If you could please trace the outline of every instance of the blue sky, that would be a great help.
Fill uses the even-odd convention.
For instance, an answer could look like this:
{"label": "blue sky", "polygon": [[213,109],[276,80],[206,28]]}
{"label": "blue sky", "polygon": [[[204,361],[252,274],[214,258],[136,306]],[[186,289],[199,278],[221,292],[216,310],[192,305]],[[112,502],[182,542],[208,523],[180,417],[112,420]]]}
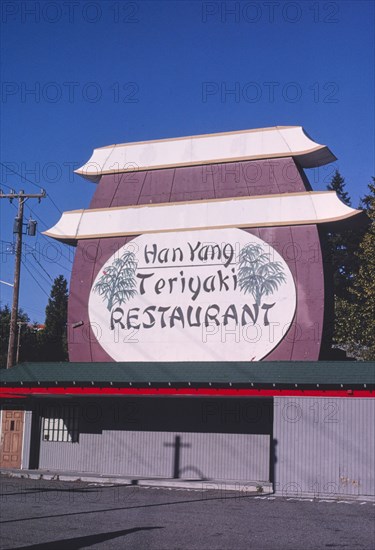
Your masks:
{"label": "blue sky", "polygon": [[[94,148],[115,143],[279,125],[302,125],[313,139],[330,147],[339,160],[334,164],[307,172],[314,190],[324,189],[336,167],[343,174],[355,207],[374,173],[374,2],[368,1],[308,2],[278,2],[124,1],[20,2],[3,0],[1,7],[1,96],[0,159],[7,167],[0,165],[0,186],[6,193],[10,187],[36,193],[38,186],[45,187],[49,196],[40,203],[32,199],[26,204],[40,220],[39,229],[44,230],[57,222],[61,211],[88,207],[96,186],[73,174],[73,169],[88,160]],[[47,239],[40,235],[36,238],[25,237],[20,304],[33,320],[42,322],[52,279],[61,273],[69,279],[74,250],[60,244],[57,251]],[[0,202],[1,228],[1,280],[13,281],[14,256],[9,253],[15,208],[3,198]],[[0,305],[11,304],[11,288],[0,283]]]}

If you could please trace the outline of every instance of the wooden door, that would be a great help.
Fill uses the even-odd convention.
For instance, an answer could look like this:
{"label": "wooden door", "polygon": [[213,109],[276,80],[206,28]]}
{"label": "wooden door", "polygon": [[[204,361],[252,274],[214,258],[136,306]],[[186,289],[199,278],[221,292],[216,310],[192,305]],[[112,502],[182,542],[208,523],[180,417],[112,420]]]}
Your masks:
{"label": "wooden door", "polygon": [[0,447],[0,468],[15,468],[17,469],[21,467],[22,448],[24,421],[24,411],[5,409],[2,412],[1,438]]}

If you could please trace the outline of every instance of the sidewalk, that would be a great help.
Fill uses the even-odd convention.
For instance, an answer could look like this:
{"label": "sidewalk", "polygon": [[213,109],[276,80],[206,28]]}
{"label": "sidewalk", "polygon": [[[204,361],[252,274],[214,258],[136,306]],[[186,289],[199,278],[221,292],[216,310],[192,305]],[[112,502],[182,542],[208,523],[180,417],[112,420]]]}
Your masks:
{"label": "sidewalk", "polygon": [[9,477],[39,480],[39,479],[74,482],[78,481],[98,484],[117,484],[147,487],[173,488],[202,490],[239,491],[243,493],[258,494],[271,494],[273,490],[271,482],[263,482],[253,481],[243,482],[232,480],[212,480],[190,479],[178,479],[151,477],[147,478],[134,478],[127,476],[89,473],[85,472],[50,470],[3,469],[0,469],[0,474]]}

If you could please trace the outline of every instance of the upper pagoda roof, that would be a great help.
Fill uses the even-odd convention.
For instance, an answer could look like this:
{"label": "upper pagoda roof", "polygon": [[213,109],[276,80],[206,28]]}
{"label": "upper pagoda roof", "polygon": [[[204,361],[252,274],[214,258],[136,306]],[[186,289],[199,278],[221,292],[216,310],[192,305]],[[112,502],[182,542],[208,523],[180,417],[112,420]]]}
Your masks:
{"label": "upper pagoda roof", "polygon": [[74,171],[85,178],[95,182],[99,180],[102,175],[108,174],[188,166],[288,157],[294,157],[302,168],[311,168],[327,164],[337,159],[327,146],[316,143],[309,137],[301,126],[276,126],[274,127],[245,130],[212,134],[208,134],[111,145],[95,149],[90,159],[80,168]]}

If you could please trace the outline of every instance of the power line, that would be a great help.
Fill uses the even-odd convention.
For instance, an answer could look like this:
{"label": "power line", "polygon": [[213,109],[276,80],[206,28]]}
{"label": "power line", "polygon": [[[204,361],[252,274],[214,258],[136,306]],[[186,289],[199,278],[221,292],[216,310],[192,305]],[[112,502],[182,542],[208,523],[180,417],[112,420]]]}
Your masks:
{"label": "power line", "polygon": [[[26,193],[22,190],[17,193],[12,190],[7,195],[0,191],[0,199],[6,198],[12,200],[17,198],[18,204],[17,215],[14,221],[13,232],[16,236],[15,251],[15,263],[14,274],[13,295],[10,321],[9,338],[7,360],[7,369],[13,367],[15,356],[15,344],[17,325],[17,319],[19,298],[20,280],[20,270],[22,258],[22,242],[24,223],[23,224],[24,214],[24,205],[27,200],[33,198],[40,200],[45,197],[45,192],[30,194]],[[27,233],[32,236],[35,236],[35,223],[29,222]]]}
{"label": "power line", "polygon": [[[40,190],[40,186],[36,184],[25,176],[17,172],[13,169],[7,165],[2,162],[0,162],[0,166],[1,165],[13,173]],[[47,197],[52,203],[59,212],[61,215],[62,213],[61,209],[56,205],[56,204],[49,194],[47,194]]]}
{"label": "power line", "polygon": [[[63,251],[59,249],[59,253],[60,253],[62,258],[63,258],[71,264],[73,263],[73,260],[66,256],[61,252]],[[50,245],[52,244],[50,239],[43,235],[40,235],[41,239],[42,238]],[[58,243],[59,245],[62,244],[66,244],[64,243]],[[56,247],[56,243],[52,243],[55,245]],[[48,259],[49,259],[46,255],[45,257]],[[68,246],[70,245],[65,245]],[[53,262],[56,263],[58,262]]]}
{"label": "power line", "polygon": [[[48,225],[42,220],[38,214],[36,214],[34,210],[26,204],[25,205],[25,206],[33,216],[35,216],[48,230]],[[8,185],[1,183],[1,187],[5,187],[9,189],[9,190],[13,190],[13,188]],[[17,208],[16,207],[13,203],[11,203],[13,207]],[[4,164],[2,163],[0,162],[0,164]],[[48,194],[47,197],[48,198],[49,198]],[[61,244],[65,244],[67,243],[63,243]]]}
{"label": "power line", "polygon": [[[28,264],[30,269],[31,268],[35,271],[36,275],[44,281],[46,285],[51,285],[51,283],[37,268],[33,263],[29,262]],[[22,260],[26,263],[26,259]]]}
{"label": "power line", "polygon": [[[49,228],[49,226],[42,220],[40,216],[35,213],[30,207],[26,205],[26,206],[31,214],[37,218],[48,230]],[[39,235],[49,243],[51,243],[51,242],[50,238],[45,237],[45,236],[41,234]],[[72,263],[72,260],[68,257],[64,256],[61,251],[61,253],[62,257],[71,263]],[[71,248],[69,244],[63,242],[59,242],[59,246],[61,244],[65,246],[69,247],[69,251]]]}
{"label": "power line", "polygon": [[[67,271],[70,273],[72,271],[65,266],[56,261],[53,261],[53,262],[40,250],[37,251],[35,247],[32,247],[26,244],[26,243],[23,245],[31,249],[28,253],[31,253],[35,260],[38,261],[33,253],[34,252],[38,252],[42,257],[45,261],[48,261],[48,263],[53,263],[53,264],[58,266]],[[1,242],[6,242],[4,241],[0,241]]]}
{"label": "power line", "polygon": [[[53,263],[53,265],[56,265],[63,269],[69,273],[71,273],[71,269],[70,269],[58,262],[54,260],[52,261],[44,254],[42,250],[38,250],[34,247],[32,247],[29,245],[25,243],[23,243],[23,247],[27,249],[25,253],[27,254],[31,254],[34,259],[39,263],[34,253],[37,253],[49,264]],[[9,248],[14,247],[14,243],[10,241],[7,241],[0,239],[0,243],[2,243],[9,246]],[[5,251],[5,253],[12,254],[15,252],[13,251]],[[43,266],[40,264],[43,270],[44,270]],[[29,250],[27,250],[28,247]]]}
{"label": "power line", "polygon": [[34,210],[32,210],[28,205],[27,207],[31,215],[35,216],[40,222],[41,223],[47,228],[48,228],[48,225],[42,220],[38,214],[36,214]]}
{"label": "power line", "polygon": [[[48,230],[48,226],[26,203],[25,206],[29,211],[32,215],[36,217],[42,225],[44,225]],[[39,236],[42,238],[49,244],[51,244],[51,239],[44,236],[43,234],[37,233],[37,239]],[[62,250],[59,249],[62,258],[64,258],[64,259],[72,264],[73,260],[63,254]],[[56,263],[56,264],[70,272],[70,269],[67,268],[55,261],[52,263]],[[59,242],[58,245],[62,244],[70,248],[69,244]],[[14,208],[17,209],[17,207],[12,203],[11,203]],[[49,260],[49,258],[48,257],[44,255],[45,258]],[[43,255],[42,251],[41,254]],[[6,241],[1,241],[4,242]]]}
{"label": "power line", "polygon": [[44,268],[37,258],[35,256],[33,252],[31,252],[31,254],[34,259],[48,277],[51,281],[52,283],[53,281],[53,280],[50,275]]}
{"label": "power line", "polygon": [[[37,315],[42,318],[46,315],[45,314],[42,310],[43,309],[38,310],[32,307],[28,306],[24,307],[20,306],[20,310],[21,308],[29,317],[29,313],[30,311],[33,315]],[[27,308],[27,313],[26,311]]]}
{"label": "power line", "polygon": [[[47,285],[50,285],[53,281],[49,274],[39,262],[39,264],[42,269],[46,274],[50,280],[47,279],[37,268],[33,263],[29,262],[28,266],[34,270],[35,270],[36,274],[44,280]],[[27,260],[24,255],[23,261],[26,262]],[[33,259],[36,260],[36,258]]]}
{"label": "power line", "polygon": [[[31,214],[32,216],[36,217],[43,226],[48,229],[49,225],[41,219],[39,215],[26,204],[25,206]],[[35,183],[14,171],[13,169],[9,168],[13,173],[22,177],[31,183],[35,186],[38,187]],[[72,264],[74,262],[70,258],[64,255],[60,249],[61,257]],[[39,235],[44,239],[50,244],[52,242],[47,238],[43,235]],[[71,271],[69,269],[56,262],[55,263],[67,271]],[[0,185],[3,186],[11,190],[13,189],[4,183]],[[67,243],[61,242],[61,244],[70,248],[71,247]],[[4,163],[0,162],[0,164],[8,168]],[[55,205],[61,214],[63,212]],[[17,209],[17,207],[12,203],[11,203],[13,207]],[[49,195],[46,196],[53,202]]]}
{"label": "power line", "polygon": [[49,199],[58,211],[61,215],[62,214],[62,210],[60,209],[52,198],[49,194],[47,194],[47,198],[49,198]]}
{"label": "power line", "polygon": [[49,295],[48,294],[40,284],[28,268],[26,264],[22,259],[21,261],[25,268],[36,283],[39,287],[44,293],[49,299]]}
{"label": "power line", "polygon": [[[34,212],[28,205],[25,205],[27,209],[28,209],[32,216],[34,216],[38,219],[40,223],[48,229],[49,227],[41,218],[41,217]],[[63,254],[61,250],[59,250],[61,257],[68,261],[68,262],[72,263],[72,260],[68,257]],[[37,237],[40,237],[39,236],[45,240],[50,244],[51,244],[51,240],[43,235],[43,234],[38,233]],[[66,246],[70,248],[71,247],[67,244],[58,242],[59,246],[61,244]],[[66,271],[70,271],[66,268],[63,268],[68,270]],[[53,262],[56,263],[58,262]]]}
{"label": "power line", "polygon": [[16,171],[8,165],[0,161],[0,165],[1,165],[8,170],[18,176],[32,184],[34,186],[40,189],[40,186],[36,184],[31,180],[30,180],[25,176],[24,176]]}

